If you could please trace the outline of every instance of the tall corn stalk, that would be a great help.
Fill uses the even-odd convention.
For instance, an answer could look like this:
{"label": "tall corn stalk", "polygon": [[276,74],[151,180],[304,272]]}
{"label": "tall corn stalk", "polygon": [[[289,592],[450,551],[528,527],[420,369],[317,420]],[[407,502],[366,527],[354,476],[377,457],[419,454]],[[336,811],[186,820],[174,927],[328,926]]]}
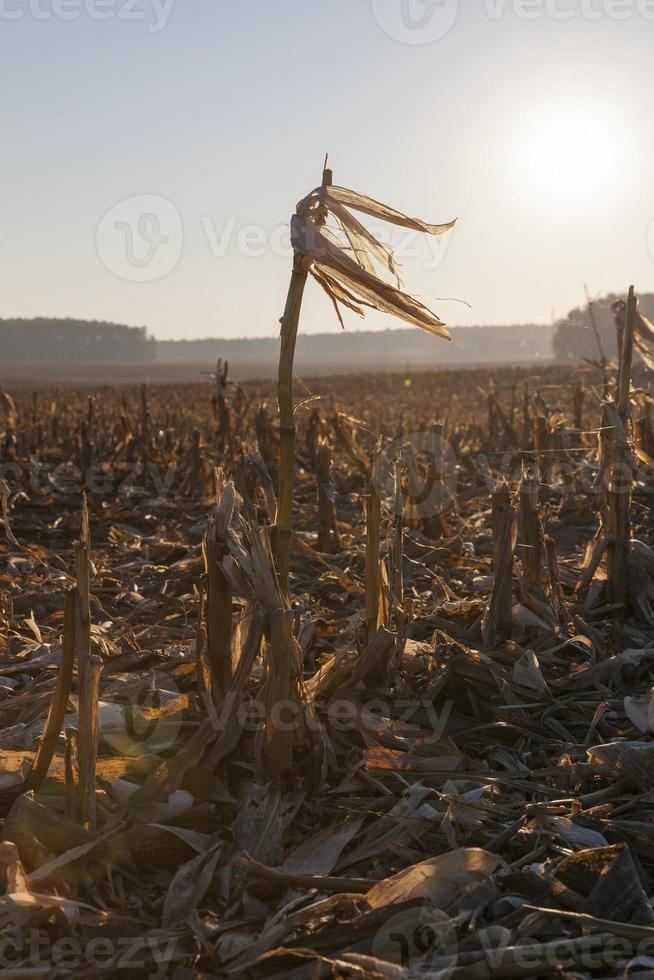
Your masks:
{"label": "tall corn stalk", "polygon": [[396,459],[393,466],[393,531],[392,554],[392,577],[391,575],[393,601],[397,616],[403,607],[404,589],[403,564],[404,542],[404,503],[402,493],[402,481],[404,460]]}
{"label": "tall corn stalk", "polygon": [[515,516],[509,486],[504,482],[499,482],[492,492],[493,569],[494,578],[492,591],[483,627],[484,640],[487,643],[494,639],[505,639],[509,637],[512,629],[512,600],[513,560],[516,538]]}
{"label": "tall corn stalk", "polygon": [[[292,511],[295,457],[295,428],[293,398],[293,365],[302,303],[311,261],[294,244],[294,262],[285,309],[281,322],[281,342],[278,372],[278,396],[280,443],[279,485],[275,531],[273,535],[280,585],[284,594],[288,593],[288,582],[292,545]],[[324,167],[322,186],[323,190],[332,183],[332,171]],[[327,214],[320,214],[316,220],[324,225]]]}
{"label": "tall corn stalk", "polygon": [[[631,534],[631,496],[633,477],[630,454],[622,451],[615,440],[608,492],[607,559],[607,577],[611,601],[621,606],[623,614],[629,597],[629,570],[628,563]],[[633,284],[629,290],[625,319],[616,317],[616,322],[623,328],[618,331],[620,339],[620,357],[617,390],[617,411],[628,439],[631,427],[630,396],[635,323],[638,310],[638,301]]]}
{"label": "tall corn stalk", "polygon": [[583,429],[583,408],[586,391],[584,385],[583,375],[579,374],[576,379],[573,391],[573,402],[574,424],[575,427],[580,433]]}
{"label": "tall corn stalk", "polygon": [[540,481],[538,471],[524,470],[522,477],[519,493],[522,537],[522,562],[525,570],[528,585],[540,585],[542,557],[542,528],[539,513],[539,499]]}
{"label": "tall corn stalk", "polygon": [[301,306],[308,273],[305,258],[296,254],[286,306],[282,322],[281,345],[278,372],[278,394],[280,441],[279,484],[275,534],[274,538],[280,583],[285,594],[287,592],[292,540],[292,508],[295,456],[295,429],[293,399],[293,366]]}
{"label": "tall corn stalk", "polygon": [[219,456],[224,455],[227,448],[231,449],[231,415],[227,400],[228,373],[229,365],[226,360],[223,367],[222,359],[218,359],[215,378],[216,384],[215,398],[216,430],[216,448]]}
{"label": "tall corn stalk", "polygon": [[64,610],[62,645],[62,662],[58,671],[52,699],[40,744],[25,784],[26,789],[37,790],[45,779],[57,746],[66,712],[72,679],[75,656],[75,632],[76,590],[73,586],[66,594]]}
{"label": "tall corn stalk", "polygon": [[[442,234],[453,227],[454,221],[441,225],[431,225],[400,213],[366,196],[332,184],[332,171],[324,167],[322,183],[298,204],[291,222],[291,237],[294,250],[294,262],[285,310],[281,322],[281,343],[278,373],[278,395],[280,438],[280,471],[276,519],[272,540],[280,586],[283,594],[287,596],[292,544],[292,510],[295,455],[295,432],[293,394],[293,364],[303,296],[308,274],[312,275],[330,297],[342,326],[340,304],[363,316],[366,307],[393,314],[439,337],[452,339],[439,317],[418,301],[403,291],[391,249],[379,242],[365,226],[351,213],[351,209],[400,226],[436,235]],[[375,262],[397,279],[396,287],[375,274]],[[327,225],[331,216],[334,225]]]}
{"label": "tall corn stalk", "polygon": [[365,497],[366,530],[365,579],[366,636],[369,643],[372,639],[380,624],[380,600],[381,586],[379,552],[380,546],[381,504],[380,499],[375,487],[371,484]]}
{"label": "tall corn stalk", "polygon": [[318,547],[321,552],[336,553],[340,546],[337,522],[335,499],[336,490],[333,479],[332,470],[332,451],[330,443],[326,438],[318,437],[315,453],[316,473],[318,489],[318,518],[319,522],[318,541]]}
{"label": "tall corn stalk", "polygon": [[85,496],[83,500],[80,540],[75,543],[75,568],[76,578],[75,601],[75,650],[77,658],[79,687],[79,728],[77,738],[77,748],[79,772],[78,816],[81,823],[94,831],[96,819],[96,803],[95,798],[97,753],[99,737],[98,716],[98,698],[102,659],[91,652],[90,607],[90,528],[87,504]]}
{"label": "tall corn stalk", "polygon": [[143,468],[144,479],[147,479],[149,463],[150,437],[151,421],[148,403],[148,394],[147,385],[143,383],[140,389],[141,411],[141,461]]}
{"label": "tall corn stalk", "polygon": [[232,675],[232,654],[231,650],[232,628],[232,589],[230,581],[223,567],[223,560],[228,553],[227,535],[232,518],[235,499],[235,489],[232,481],[224,482],[221,469],[216,474],[216,492],[217,504],[214,517],[209,520],[203,544],[207,594],[205,612],[207,651],[212,677],[211,685],[213,697],[216,702],[224,697]]}
{"label": "tall corn stalk", "polygon": [[404,503],[402,493],[402,483],[404,460],[396,459],[393,466],[393,527],[391,553],[392,562],[391,573],[391,588],[393,615],[397,630],[398,636],[402,641],[406,623],[404,604],[404,581],[403,568],[404,546]]}

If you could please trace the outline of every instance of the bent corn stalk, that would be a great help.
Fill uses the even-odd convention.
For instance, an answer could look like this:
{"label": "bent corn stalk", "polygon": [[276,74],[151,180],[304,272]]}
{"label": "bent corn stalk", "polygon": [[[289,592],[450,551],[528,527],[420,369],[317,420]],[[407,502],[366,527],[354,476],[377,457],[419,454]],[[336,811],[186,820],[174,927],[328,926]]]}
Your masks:
{"label": "bent corn stalk", "polygon": [[[324,167],[322,184],[299,202],[291,222],[291,239],[294,251],[293,269],[284,314],[281,321],[281,343],[278,373],[278,397],[280,436],[280,467],[277,509],[272,541],[280,587],[287,596],[292,544],[292,512],[295,454],[295,430],[293,396],[293,364],[302,303],[307,277],[310,273],[329,296],[342,327],[341,305],[362,316],[368,308],[392,314],[436,336],[450,340],[450,334],[440,317],[403,290],[392,250],[381,242],[352,214],[352,210],[406,228],[434,235],[440,235],[450,230],[456,222],[434,225],[405,215],[367,196],[332,184],[332,171]],[[396,286],[376,274],[375,263],[396,279]]]}

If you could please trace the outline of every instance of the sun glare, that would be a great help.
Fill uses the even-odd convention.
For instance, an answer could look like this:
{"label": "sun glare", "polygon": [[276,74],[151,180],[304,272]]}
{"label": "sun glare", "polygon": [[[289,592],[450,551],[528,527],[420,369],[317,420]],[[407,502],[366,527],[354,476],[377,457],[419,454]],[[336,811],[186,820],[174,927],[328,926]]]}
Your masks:
{"label": "sun glare", "polygon": [[620,156],[620,142],[609,118],[599,112],[577,109],[539,117],[531,133],[525,137],[523,163],[529,184],[543,190],[548,200],[565,202],[598,193],[617,172]]}

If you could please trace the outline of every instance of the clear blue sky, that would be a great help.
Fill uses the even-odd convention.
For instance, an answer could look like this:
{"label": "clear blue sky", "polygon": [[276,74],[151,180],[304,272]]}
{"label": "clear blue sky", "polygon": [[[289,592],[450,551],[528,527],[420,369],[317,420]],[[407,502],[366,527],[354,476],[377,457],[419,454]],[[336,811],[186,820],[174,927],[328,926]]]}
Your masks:
{"label": "clear blue sky", "polygon": [[[449,324],[545,322],[583,301],[584,282],[593,293],[622,290],[632,280],[642,292],[654,288],[654,259],[647,241],[654,214],[654,137],[650,103],[654,84],[654,4],[648,0],[464,0],[431,10],[418,0],[175,0],[51,0],[0,0],[1,153],[0,316],[73,316],[147,325],[160,338],[277,334],[290,270],[283,231],[297,200],[319,182],[324,151],[329,150],[336,181],[432,222],[459,218],[457,229],[432,252],[426,242],[392,239],[402,253],[406,284],[423,297],[458,297],[472,306],[433,300],[430,304]],[[339,330],[328,302],[311,282],[302,325],[305,331]],[[401,325],[388,317],[348,317],[348,329]]]}

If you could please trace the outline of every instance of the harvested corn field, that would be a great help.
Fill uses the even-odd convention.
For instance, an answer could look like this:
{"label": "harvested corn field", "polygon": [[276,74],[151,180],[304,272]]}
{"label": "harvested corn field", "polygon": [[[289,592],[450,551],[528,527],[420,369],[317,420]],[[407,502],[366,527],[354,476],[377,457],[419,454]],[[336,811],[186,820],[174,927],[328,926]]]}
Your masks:
{"label": "harvested corn field", "polygon": [[224,364],[207,384],[5,392],[2,403],[3,532],[0,547],[0,739],[2,976],[46,977],[461,978],[649,976],[654,928],[652,673],[654,669],[653,402],[644,376],[630,381],[631,334],[638,315],[633,301],[623,324],[621,366],[373,375],[295,380],[292,530],[286,581],[278,520],[280,440],[275,391],[269,384],[233,383]]}

